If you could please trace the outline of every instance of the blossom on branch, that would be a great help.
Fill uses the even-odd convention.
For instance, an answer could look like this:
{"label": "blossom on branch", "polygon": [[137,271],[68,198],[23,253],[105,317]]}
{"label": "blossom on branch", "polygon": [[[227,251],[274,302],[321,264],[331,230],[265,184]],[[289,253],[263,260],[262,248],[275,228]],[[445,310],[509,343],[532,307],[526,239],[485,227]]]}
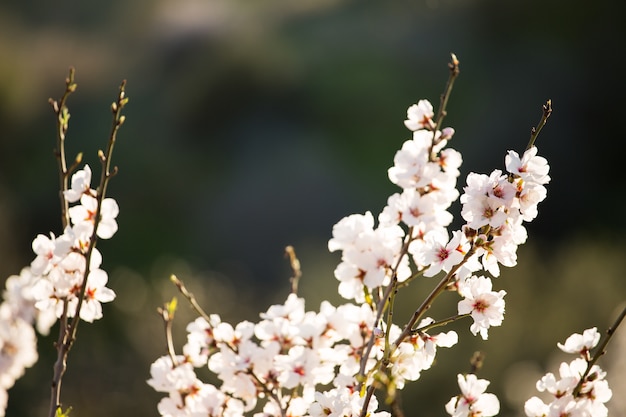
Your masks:
{"label": "blossom on branch", "polygon": [[447,413],[454,417],[489,417],[497,415],[500,409],[500,405],[497,397],[493,394],[484,392],[489,384],[489,380],[479,379],[473,374],[458,374],[457,378],[461,393],[459,396],[454,397],[446,404],[445,408]]}
{"label": "blossom on branch", "polygon": [[537,397],[532,397],[526,401],[524,409],[527,417],[562,416],[599,417],[608,417],[608,410],[604,404],[612,398],[612,392],[605,378],[607,373],[596,365],[591,365],[590,349],[596,346],[600,339],[600,335],[595,327],[586,330],[581,334],[573,334],[567,338],[564,344],[558,343],[557,346],[566,353],[577,354],[581,356],[568,363],[564,362],[559,365],[559,377],[549,372],[537,382],[536,387],[538,391],[548,393],[551,397],[548,403]]}
{"label": "blossom on branch", "polygon": [[488,337],[488,329],[492,326],[500,326],[504,318],[505,306],[504,297],[507,293],[503,290],[496,292],[492,290],[492,284],[491,279],[483,276],[478,277],[473,276],[468,279],[458,283],[458,288],[459,294],[465,298],[458,303],[458,314],[470,314],[474,321],[470,328],[471,332],[475,335],[479,333],[485,341]]}

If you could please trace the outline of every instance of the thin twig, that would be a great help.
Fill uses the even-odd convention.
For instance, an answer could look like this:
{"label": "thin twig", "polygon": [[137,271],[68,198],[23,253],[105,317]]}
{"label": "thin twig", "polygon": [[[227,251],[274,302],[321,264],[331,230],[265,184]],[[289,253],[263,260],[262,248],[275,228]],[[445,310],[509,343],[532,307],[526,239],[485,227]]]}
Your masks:
{"label": "thin twig", "polygon": [[433,328],[445,326],[451,323],[466,317],[470,317],[471,313],[467,313],[465,314],[458,314],[441,320],[435,321],[429,324],[419,328],[412,330],[412,334],[419,333],[417,334],[423,333]]}
{"label": "thin twig", "polygon": [[285,248],[285,253],[289,258],[290,264],[293,274],[293,275],[290,279],[291,289],[291,293],[297,294],[298,290],[299,279],[300,279],[302,274],[300,262],[296,255],[295,250],[293,246],[290,245]]}
{"label": "thin twig", "polygon": [[213,327],[210,316],[204,311],[197,301],[193,293],[189,292],[184,284],[176,275],[172,274],[170,277],[170,281],[175,285],[181,293],[188,301],[191,305],[194,310],[208,323],[211,328]]}
{"label": "thin twig", "polygon": [[157,311],[163,320],[166,340],[167,350],[169,355],[172,362],[173,367],[177,367],[178,363],[173,342],[172,329],[173,321],[177,307],[177,299],[174,297],[171,302],[165,303],[164,307],[158,308]]}
{"label": "thin twig", "polygon": [[56,125],[57,147],[55,150],[55,154],[59,167],[60,195],[62,222],[63,230],[69,223],[69,215],[68,211],[69,205],[64,195],[64,191],[68,190],[70,170],[67,168],[67,164],[65,152],[65,140],[69,124],[70,114],[66,104],[69,97],[77,88],[77,84],[74,81],[75,75],[75,71],[72,66],[69,70],[69,74],[65,81],[66,87],[64,93],[58,101],[50,98],[48,102],[52,105],[56,118]]}
{"label": "thin twig", "polygon": [[552,112],[552,103],[550,99],[541,107],[543,112],[540,121],[536,127],[531,127],[531,135],[526,150],[527,150],[533,147],[536,140],[540,132],[545,125]]}
{"label": "thin twig", "polygon": [[447,114],[447,106],[454,83],[460,72],[459,62],[455,54],[451,52],[451,60],[448,65],[449,71],[449,76],[443,93],[440,98],[440,105],[435,120],[435,127],[433,133],[433,139],[429,154],[432,156],[432,149],[441,141],[436,136],[437,130],[441,131],[441,128],[443,121]]}

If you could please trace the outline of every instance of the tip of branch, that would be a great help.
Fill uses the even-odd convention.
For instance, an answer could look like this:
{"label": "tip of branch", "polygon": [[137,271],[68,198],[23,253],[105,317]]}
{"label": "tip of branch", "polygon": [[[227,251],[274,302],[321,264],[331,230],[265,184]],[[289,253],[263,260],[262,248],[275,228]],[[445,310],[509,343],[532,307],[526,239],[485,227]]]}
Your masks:
{"label": "tip of branch", "polygon": [[547,103],[543,105],[543,112],[546,119],[551,115],[552,111],[552,103],[551,99],[549,99],[545,102]]}
{"label": "tip of branch", "polygon": [[170,274],[170,280],[173,284],[177,285],[177,286],[181,284],[181,282],[176,275],[172,274],[171,276]]}
{"label": "tip of branch", "polygon": [[457,57],[454,53],[451,53],[451,61],[448,65],[451,72],[453,74],[456,76],[459,72],[460,71],[459,66],[459,61]]}

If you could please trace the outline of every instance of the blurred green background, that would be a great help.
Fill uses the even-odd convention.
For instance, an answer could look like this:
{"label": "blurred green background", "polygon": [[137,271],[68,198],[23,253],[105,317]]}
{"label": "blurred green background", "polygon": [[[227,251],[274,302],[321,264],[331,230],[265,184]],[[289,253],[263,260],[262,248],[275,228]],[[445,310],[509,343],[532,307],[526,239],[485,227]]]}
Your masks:
{"label": "blurred green background", "polygon": [[[426,97],[436,105],[446,80],[449,52],[458,54],[462,71],[453,92],[446,124],[457,130],[451,146],[464,153],[463,174],[501,168],[508,149],[522,150],[547,98],[553,99],[554,112],[537,145],[552,167],[548,199],[541,204],[539,218],[529,226],[530,242],[519,250],[519,267],[504,271],[495,286],[508,292],[505,326],[492,329],[487,343],[471,337],[468,321],[456,326],[462,343],[440,352],[436,366],[402,393],[407,416],[442,416],[444,403],[458,392],[455,373],[466,371],[473,350],[480,349],[487,355],[482,376],[493,380],[490,390],[500,396],[504,416],[517,416],[546,368],[556,372],[556,342],[593,325],[605,330],[626,300],[625,192],[622,168],[625,153],[623,52],[625,3],[600,0],[591,4],[567,1],[423,0],[382,2],[347,0],[146,0],[101,2],[9,0],[0,5],[0,276],[16,274],[34,258],[29,245],[37,233],[60,232],[53,112],[46,99],[60,97],[69,66],[75,66],[78,90],[70,99],[69,156],[84,150],[85,160],[98,173],[96,150],[105,146],[110,124],[109,108],[121,80],[127,78],[130,101],[114,158],[121,171],[108,188],[121,207],[117,236],[99,244],[117,301],[105,306],[105,320],[81,327],[64,382],[63,401],[80,417],[155,415],[159,396],[146,385],[150,363],[166,351],[156,307],[177,294],[167,277],[176,272],[209,310],[230,321],[252,320],[271,303],[282,302],[288,291],[289,268],[282,251],[287,244],[295,245],[304,270],[301,292],[314,310],[325,297],[339,304],[333,271],[340,257],[325,250],[333,224],[346,215],[370,210],[377,214],[396,189],[385,176],[395,152],[409,136],[402,123],[408,106]],[[43,416],[48,405],[54,351],[50,337],[40,339],[40,360],[9,392],[8,416]],[[622,329],[600,364],[609,369],[614,392],[612,416],[624,416],[626,329]],[[425,280],[400,296],[407,317],[434,281]],[[177,321],[177,343],[183,346],[185,325],[194,315],[184,306]],[[451,296],[432,315],[446,317],[455,304]]]}

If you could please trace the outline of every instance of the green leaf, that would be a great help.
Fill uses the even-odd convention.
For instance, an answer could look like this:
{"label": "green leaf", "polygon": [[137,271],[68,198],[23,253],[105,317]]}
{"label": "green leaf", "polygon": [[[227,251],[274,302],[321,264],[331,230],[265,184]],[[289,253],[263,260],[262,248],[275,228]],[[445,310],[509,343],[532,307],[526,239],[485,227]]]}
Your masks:
{"label": "green leaf", "polygon": [[58,407],[56,410],[55,417],[68,417],[70,412],[71,412],[72,408],[70,406],[64,413],[61,408],[62,407]]}

